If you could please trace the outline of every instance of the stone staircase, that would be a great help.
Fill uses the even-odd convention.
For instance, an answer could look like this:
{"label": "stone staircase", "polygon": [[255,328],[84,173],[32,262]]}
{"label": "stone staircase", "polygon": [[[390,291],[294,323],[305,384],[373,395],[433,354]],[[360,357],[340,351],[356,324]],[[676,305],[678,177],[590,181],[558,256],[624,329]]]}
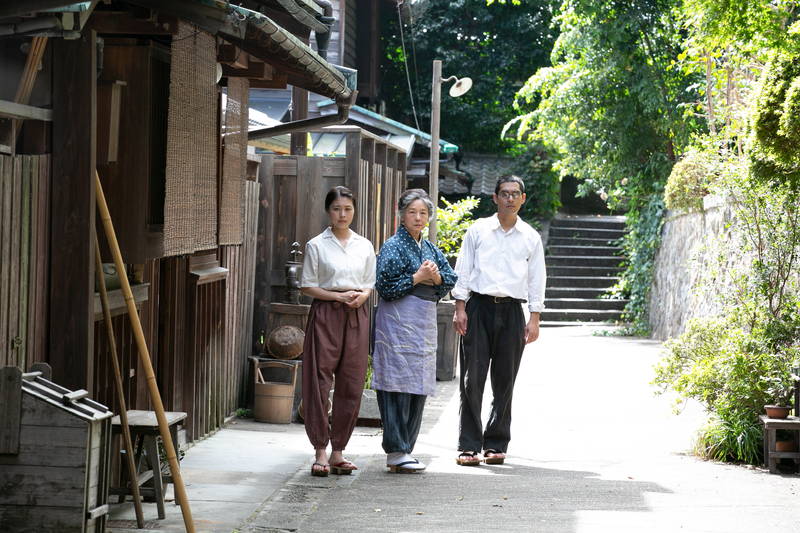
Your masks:
{"label": "stone staircase", "polygon": [[542,317],[542,326],[560,326],[619,321],[627,300],[612,300],[599,298],[618,281],[618,274],[622,269],[619,265],[624,258],[619,248],[612,243],[625,234],[625,216],[578,216],[560,215],[551,221],[545,253],[547,272],[547,283],[545,299],[545,310]]}

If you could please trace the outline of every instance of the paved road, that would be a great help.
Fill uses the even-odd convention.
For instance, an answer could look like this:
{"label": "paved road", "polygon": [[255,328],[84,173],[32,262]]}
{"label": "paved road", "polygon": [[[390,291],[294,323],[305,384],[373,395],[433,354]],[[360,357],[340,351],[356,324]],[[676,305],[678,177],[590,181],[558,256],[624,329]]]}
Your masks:
{"label": "paved road", "polygon": [[581,328],[544,329],[541,340],[527,348],[516,387],[509,461],[503,466],[460,467],[455,464],[458,411],[456,382],[442,383],[437,397],[430,400],[416,455],[430,466],[424,475],[395,475],[386,473],[378,432],[359,428],[347,451],[362,468],[353,476],[313,478],[308,475],[310,459],[277,491],[240,531],[291,531],[314,532],[342,531],[445,532],[524,531],[568,533],[601,532],[693,532],[756,533],[770,531],[800,531],[800,477],[770,475],[763,470],[701,461],[686,453],[703,418],[698,406],[688,405],[679,417],[672,414],[673,397],[653,395],[651,368],[660,355],[660,344],[649,340],[592,336],[592,330]]}

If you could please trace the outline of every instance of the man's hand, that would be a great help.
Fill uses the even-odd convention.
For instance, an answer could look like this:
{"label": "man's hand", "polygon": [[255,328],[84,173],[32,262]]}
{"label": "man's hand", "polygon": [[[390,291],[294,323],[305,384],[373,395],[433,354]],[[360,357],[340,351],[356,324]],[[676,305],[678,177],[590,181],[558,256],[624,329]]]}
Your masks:
{"label": "man's hand", "polygon": [[525,340],[526,344],[531,343],[537,340],[539,336],[539,319],[540,315],[537,311],[537,313],[532,313],[528,322],[525,327]]}
{"label": "man's hand", "polygon": [[457,333],[462,336],[466,335],[467,327],[467,316],[465,308],[465,302],[462,300],[456,300],[454,317],[453,319],[454,327]]}

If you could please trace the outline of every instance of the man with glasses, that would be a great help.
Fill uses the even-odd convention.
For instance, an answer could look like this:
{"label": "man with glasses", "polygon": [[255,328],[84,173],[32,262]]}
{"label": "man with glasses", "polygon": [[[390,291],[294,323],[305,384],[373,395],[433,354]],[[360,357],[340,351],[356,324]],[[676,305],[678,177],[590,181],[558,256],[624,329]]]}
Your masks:
{"label": "man with glasses", "polygon": [[[497,214],[476,221],[466,232],[455,268],[459,280],[451,292],[456,301],[454,320],[455,329],[462,337],[460,359],[460,425],[457,463],[466,467],[481,464],[480,451],[486,464],[503,464],[510,439],[511,409],[514,384],[525,345],[536,340],[539,335],[539,317],[543,308],[546,278],[543,247],[540,235],[517,215],[526,198],[524,183],[520,176],[508,175],[497,179],[493,200],[497,207]],[[493,396],[492,408],[487,425],[483,428],[481,417],[482,398],[487,374],[490,374]],[[521,304],[526,304],[531,316],[526,323]]]}

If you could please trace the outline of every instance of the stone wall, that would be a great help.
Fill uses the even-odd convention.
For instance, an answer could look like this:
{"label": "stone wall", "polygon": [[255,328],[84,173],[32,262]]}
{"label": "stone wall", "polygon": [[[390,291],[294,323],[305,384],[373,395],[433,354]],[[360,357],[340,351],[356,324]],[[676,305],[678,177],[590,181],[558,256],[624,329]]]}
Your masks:
{"label": "stone wall", "polygon": [[679,335],[691,318],[719,313],[718,304],[707,289],[699,280],[708,278],[709,270],[718,264],[719,244],[731,238],[727,225],[732,215],[730,207],[718,197],[708,196],[704,202],[704,212],[697,213],[668,212],[662,232],[662,244],[656,256],[650,297],[649,316],[653,337],[662,340]]}

